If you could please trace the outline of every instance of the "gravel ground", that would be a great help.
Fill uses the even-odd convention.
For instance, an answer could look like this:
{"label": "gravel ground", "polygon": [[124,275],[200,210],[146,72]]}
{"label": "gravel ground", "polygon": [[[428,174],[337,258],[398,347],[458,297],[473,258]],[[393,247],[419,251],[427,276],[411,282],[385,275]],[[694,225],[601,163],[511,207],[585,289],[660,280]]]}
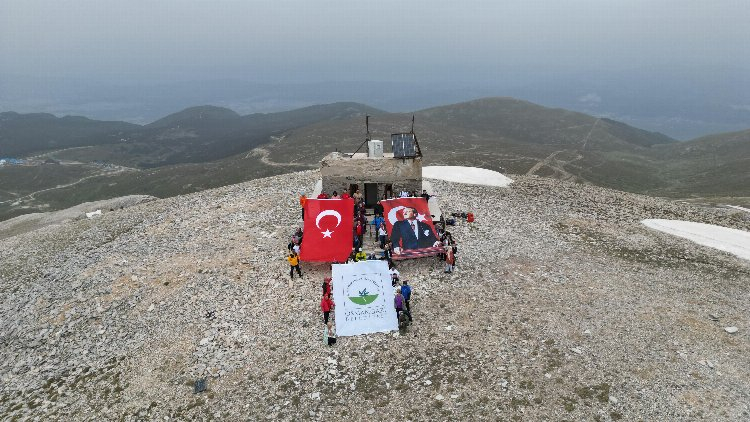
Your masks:
{"label": "gravel ground", "polygon": [[[651,230],[639,223],[644,218],[682,219],[750,230],[750,214],[735,210],[707,208],[537,177],[516,176],[508,189],[431,181],[445,213],[470,210],[478,217],[475,223],[460,222],[451,230],[459,243],[456,273],[444,275],[441,264],[431,258],[399,263],[401,275],[412,283],[414,322],[406,332],[341,338],[333,349],[323,345],[318,292],[328,266],[302,263],[305,278],[290,280],[284,255],[291,230],[299,224],[298,190],[312,191],[318,171],[279,176],[105,212],[100,218],[72,220],[0,240],[0,419],[79,420],[235,420],[239,419],[424,420],[750,420],[750,262]],[[207,391],[194,393],[195,380],[207,379]]]}

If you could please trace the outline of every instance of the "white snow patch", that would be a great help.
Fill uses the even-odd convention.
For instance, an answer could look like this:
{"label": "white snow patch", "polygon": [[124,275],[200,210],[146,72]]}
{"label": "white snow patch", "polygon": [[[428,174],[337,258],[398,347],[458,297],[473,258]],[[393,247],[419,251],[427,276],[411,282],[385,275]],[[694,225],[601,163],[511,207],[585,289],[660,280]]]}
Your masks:
{"label": "white snow patch", "polygon": [[454,166],[427,166],[422,168],[422,174],[423,178],[437,179],[452,182],[480,185],[506,187],[514,181],[498,172],[481,168],[474,167]]}
{"label": "white snow patch", "polygon": [[643,224],[651,228],[670,234],[688,239],[701,245],[710,247],[730,253],[742,258],[750,260],[750,232],[708,224],[677,220],[647,219],[642,221]]}
{"label": "white snow patch", "polygon": [[730,208],[739,210],[744,211],[750,213],[750,209],[739,206],[731,205],[725,205]]}

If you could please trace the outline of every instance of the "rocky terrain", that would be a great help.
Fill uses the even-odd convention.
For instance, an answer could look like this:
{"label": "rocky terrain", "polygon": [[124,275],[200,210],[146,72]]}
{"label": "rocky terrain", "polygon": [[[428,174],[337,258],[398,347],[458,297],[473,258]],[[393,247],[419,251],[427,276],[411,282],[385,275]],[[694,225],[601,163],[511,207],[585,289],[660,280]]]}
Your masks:
{"label": "rocky terrain", "polygon": [[[330,272],[326,265],[301,264],[305,277],[290,282],[284,254],[290,233],[300,223],[297,196],[301,188],[310,191],[320,174],[310,170],[107,211],[99,218],[71,220],[0,240],[0,419],[77,420],[591,420],[750,420],[750,262],[645,228],[639,221],[645,218],[683,219],[750,230],[750,214],[732,210],[707,208],[532,176],[517,176],[510,188],[496,188],[432,181],[444,212],[473,211],[476,223],[461,221],[451,230],[459,243],[457,272],[445,275],[435,259],[399,263],[399,272],[414,286],[413,323],[406,332],[340,338],[333,349],[323,345],[319,302],[320,282]],[[206,391],[194,393],[195,381],[206,377]]]}

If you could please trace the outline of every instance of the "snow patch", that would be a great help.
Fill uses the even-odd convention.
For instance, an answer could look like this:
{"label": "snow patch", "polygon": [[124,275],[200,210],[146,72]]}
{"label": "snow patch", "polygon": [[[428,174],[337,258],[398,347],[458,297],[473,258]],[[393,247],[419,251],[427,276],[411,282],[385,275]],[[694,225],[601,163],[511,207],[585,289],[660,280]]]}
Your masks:
{"label": "snow patch", "polygon": [[729,208],[730,208],[746,212],[750,213],[750,209],[739,206],[731,205],[725,205]]}
{"label": "snow patch", "polygon": [[454,166],[427,166],[422,168],[422,174],[423,178],[437,179],[452,182],[480,185],[506,187],[514,181],[498,172],[481,168],[474,167]]}
{"label": "snow patch", "polygon": [[688,239],[701,245],[710,247],[730,253],[744,259],[750,260],[750,232],[713,225],[701,223],[677,220],[651,219],[646,219],[641,222],[648,227],[670,234]]}

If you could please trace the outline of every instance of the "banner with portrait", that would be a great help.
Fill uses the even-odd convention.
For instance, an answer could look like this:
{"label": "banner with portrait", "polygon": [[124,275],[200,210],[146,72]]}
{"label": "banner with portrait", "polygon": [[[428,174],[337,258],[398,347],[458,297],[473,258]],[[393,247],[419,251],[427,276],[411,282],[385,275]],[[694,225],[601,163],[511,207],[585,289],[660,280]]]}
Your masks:
{"label": "banner with portrait", "polygon": [[431,218],[427,201],[421,197],[407,197],[380,201],[383,206],[387,231],[393,246],[392,259],[397,260],[437,255],[444,251],[438,237]]}
{"label": "banner with portrait", "polygon": [[336,325],[336,331],[339,336],[350,336],[369,333],[393,331],[398,329],[398,325],[394,303],[394,294],[387,262],[380,260],[371,260],[345,264],[332,264],[332,291],[335,304],[334,313]]}

